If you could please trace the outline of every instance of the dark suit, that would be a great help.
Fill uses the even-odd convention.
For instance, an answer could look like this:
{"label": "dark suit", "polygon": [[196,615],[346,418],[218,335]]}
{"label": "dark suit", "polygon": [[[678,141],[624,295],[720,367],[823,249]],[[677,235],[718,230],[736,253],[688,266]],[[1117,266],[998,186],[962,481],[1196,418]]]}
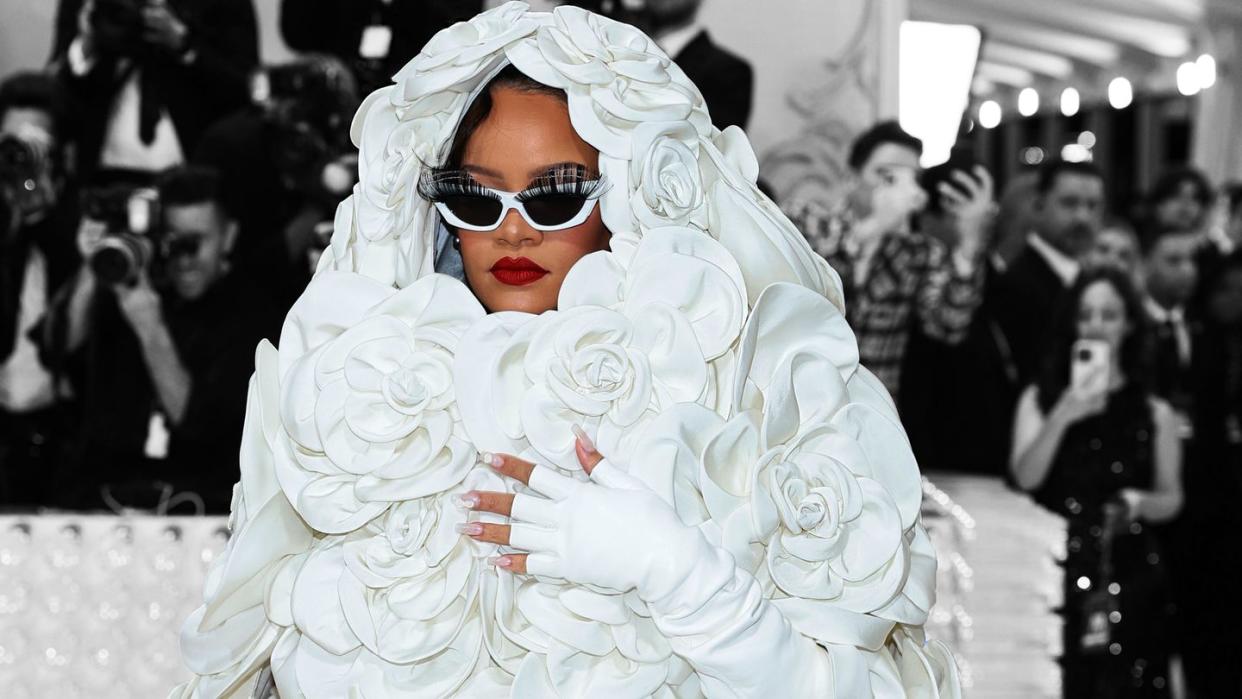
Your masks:
{"label": "dark suit", "polygon": [[[482,0],[393,0],[390,5],[377,0],[281,0],[280,27],[283,38],[290,48],[301,51],[326,53],[340,58],[355,71],[362,96],[388,83],[395,73],[420,52],[428,40],[441,29],[474,16],[482,10]],[[393,31],[386,57],[370,60],[360,57],[361,42],[366,27],[377,24],[389,27]]]}
{"label": "dark suit", "polygon": [[925,471],[948,471],[998,475],[1007,474],[1013,421],[1008,409],[1015,404],[1019,390],[1005,340],[987,302],[1000,274],[995,265],[987,264],[984,281],[984,302],[973,315],[968,333],[960,344],[949,345],[930,338],[914,327],[904,360],[901,390],[897,398],[902,420],[921,468]]}
{"label": "dark suit", "polygon": [[1028,243],[1007,270],[996,281],[985,303],[1004,336],[1015,368],[1019,387],[1023,387],[1033,382],[1040,372],[1046,353],[1050,330],[1060,299],[1067,287],[1041,254]]}
{"label": "dark suit", "polygon": [[1183,505],[1176,519],[1153,528],[1160,537],[1169,566],[1172,590],[1179,611],[1171,639],[1183,658],[1187,683],[1192,696],[1213,697],[1238,696],[1242,689],[1242,644],[1235,631],[1242,618],[1242,604],[1231,595],[1221,595],[1219,591],[1235,587],[1242,556],[1234,534],[1242,524],[1237,504],[1242,494],[1242,467],[1235,428],[1239,407],[1242,346],[1237,329],[1222,328],[1190,318],[1185,321],[1191,351],[1188,363],[1179,356],[1174,326],[1156,320],[1149,314],[1154,362],[1149,380],[1155,393],[1192,420],[1193,431],[1182,440],[1182,471]]}
{"label": "dark suit", "polygon": [[[211,123],[243,105],[249,101],[249,76],[258,63],[258,42],[255,15],[251,0],[167,0],[171,10],[188,28],[193,60],[184,63],[174,56],[148,51],[142,57],[130,59],[138,63],[143,73],[143,100],[154,99],[168,112],[186,158],[193,152],[200,137]],[[110,111],[128,76],[118,73],[119,57],[100,53],[85,76],[74,76],[68,67],[67,52],[78,33],[77,18],[84,0],[61,0],[58,10],[55,40],[52,59],[59,65],[80,110],[80,166],[87,174],[96,169],[105,137]]]}
{"label": "dark suit", "polygon": [[708,107],[714,125],[721,130],[733,124],[746,129],[750,115],[753,96],[753,70],[747,61],[716,45],[706,31],[702,31],[673,58],[677,64],[700,90]]}

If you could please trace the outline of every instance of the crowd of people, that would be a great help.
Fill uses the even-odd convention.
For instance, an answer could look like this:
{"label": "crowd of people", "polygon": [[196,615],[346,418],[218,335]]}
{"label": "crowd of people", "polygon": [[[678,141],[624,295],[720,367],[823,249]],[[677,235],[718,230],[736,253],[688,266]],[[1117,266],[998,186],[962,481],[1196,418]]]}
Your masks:
{"label": "crowd of people", "polygon": [[[1224,590],[1241,551],[1226,539],[1240,520],[1235,503],[1242,488],[1242,184],[1217,188],[1193,168],[1162,176],[1144,201],[1108,207],[1108,183],[1091,163],[1056,160],[996,191],[992,174],[966,157],[923,171],[920,142],[892,121],[862,133],[848,156],[853,175],[838,202],[780,202],[811,244],[839,273],[862,360],[894,394],[923,469],[998,474],[1068,520],[1064,658],[1067,696],[1163,696],[1178,659],[1190,688],[1204,696],[1234,696],[1242,684],[1242,644],[1231,631],[1242,611]],[[381,84],[439,28],[479,12],[482,2],[424,2],[418,17],[403,16],[403,3],[282,0],[281,28],[288,45],[308,54],[285,66],[260,68],[251,1],[133,3],[122,0],[61,0],[49,68],[7,76],[0,88],[0,506],[227,512],[256,342],[278,339],[282,314],[306,283],[331,230],[334,208],[356,182],[357,159],[348,141],[348,122],[362,96]],[[751,68],[711,41],[694,20],[693,1],[640,18],[703,90],[717,126],[745,125],[750,113]],[[437,269],[452,270],[447,247]]]}
{"label": "crowd of people", "polygon": [[1236,696],[1242,685],[1242,648],[1227,629],[1242,617],[1235,601],[1222,598],[1240,556],[1227,534],[1241,523],[1236,506],[1242,484],[1242,186],[1213,187],[1196,169],[1180,168],[1159,178],[1146,200],[1108,207],[1108,183],[1092,163],[1057,160],[1041,165],[1025,195],[999,197],[1018,212],[998,212],[990,174],[978,166],[955,164],[920,170],[921,142],[887,121],[859,136],[849,157],[855,180],[834,206],[799,201],[786,206],[817,251],[831,261],[845,284],[848,316],[864,363],[879,375],[896,398],[922,468],[998,474],[1067,521],[1063,654],[1065,696],[1164,696],[1171,690],[1171,667],[1177,666],[1194,696]]}
{"label": "crowd of people", "polygon": [[[281,0],[280,31],[298,57],[284,65],[260,66],[255,11],[250,0],[142,2],[127,0],[61,0],[47,69],[5,76],[0,83],[0,322],[0,506],[226,512],[237,473],[236,458],[255,346],[262,338],[277,342],[283,315],[309,279],[332,231],[336,207],[357,182],[357,154],[349,139],[349,124],[363,97],[389,81],[437,30],[481,12],[483,1],[408,3],[379,0]],[[650,2],[646,9],[592,7],[644,25],[703,87],[718,126],[747,125],[752,77],[749,64],[714,44],[697,18],[698,1]],[[460,261],[442,230],[440,272],[461,275]]]}

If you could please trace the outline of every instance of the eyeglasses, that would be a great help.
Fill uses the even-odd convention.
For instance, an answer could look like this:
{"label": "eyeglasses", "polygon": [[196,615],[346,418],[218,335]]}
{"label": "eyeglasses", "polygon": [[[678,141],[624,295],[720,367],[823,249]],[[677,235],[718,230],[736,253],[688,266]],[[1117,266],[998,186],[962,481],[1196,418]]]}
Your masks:
{"label": "eyeglasses", "polygon": [[166,258],[170,259],[176,257],[197,257],[204,241],[201,237],[194,235],[184,235],[173,238],[166,238],[162,240],[160,246],[162,255]]}
{"label": "eyeglasses", "polygon": [[542,195],[523,200],[519,196],[524,193],[507,192],[487,188],[488,195],[457,195],[435,202],[435,206],[448,224],[457,228],[474,231],[489,231],[497,229],[510,210],[517,210],[524,220],[536,230],[545,231],[563,230],[580,225],[587,220],[595,208],[598,198],[558,194]]}
{"label": "eyeglasses", "polygon": [[508,192],[482,186],[464,172],[439,173],[420,184],[420,194],[432,201],[447,225],[468,231],[490,231],[498,228],[509,211],[516,210],[532,228],[543,232],[564,230],[583,224],[594,211],[597,201],[609,189],[604,178],[551,180],[541,178],[536,184],[520,192]]}

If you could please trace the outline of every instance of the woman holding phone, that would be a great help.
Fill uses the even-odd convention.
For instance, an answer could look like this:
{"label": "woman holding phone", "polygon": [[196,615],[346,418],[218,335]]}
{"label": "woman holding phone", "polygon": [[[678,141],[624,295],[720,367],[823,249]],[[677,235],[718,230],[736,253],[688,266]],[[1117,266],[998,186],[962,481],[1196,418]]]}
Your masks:
{"label": "woman holding phone", "polygon": [[1144,331],[1142,307],[1128,275],[1108,267],[1083,273],[1065,297],[1042,378],[1022,394],[1015,419],[1011,472],[1015,482],[1041,504],[1066,518],[1068,524],[1064,583],[1063,684],[1065,697],[1162,697],[1169,693],[1168,654],[1160,630],[1169,612],[1161,556],[1148,524],[1168,521],[1178,513],[1182,500],[1180,481],[1181,455],[1175,418],[1169,406],[1152,395],[1143,384]]}

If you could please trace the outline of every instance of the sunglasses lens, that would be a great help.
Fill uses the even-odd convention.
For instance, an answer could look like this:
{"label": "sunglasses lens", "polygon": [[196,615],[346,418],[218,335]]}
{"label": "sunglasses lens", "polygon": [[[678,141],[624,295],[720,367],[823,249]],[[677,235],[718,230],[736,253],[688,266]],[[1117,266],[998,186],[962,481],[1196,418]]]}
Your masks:
{"label": "sunglasses lens", "polygon": [[534,197],[524,202],[524,207],[531,220],[541,226],[555,226],[562,225],[574,219],[583,209],[588,202],[587,198],[582,196],[551,195]]}
{"label": "sunglasses lens", "polygon": [[503,207],[502,201],[491,197],[471,195],[448,196],[442,202],[449,211],[463,223],[473,226],[493,226],[498,223]]}

